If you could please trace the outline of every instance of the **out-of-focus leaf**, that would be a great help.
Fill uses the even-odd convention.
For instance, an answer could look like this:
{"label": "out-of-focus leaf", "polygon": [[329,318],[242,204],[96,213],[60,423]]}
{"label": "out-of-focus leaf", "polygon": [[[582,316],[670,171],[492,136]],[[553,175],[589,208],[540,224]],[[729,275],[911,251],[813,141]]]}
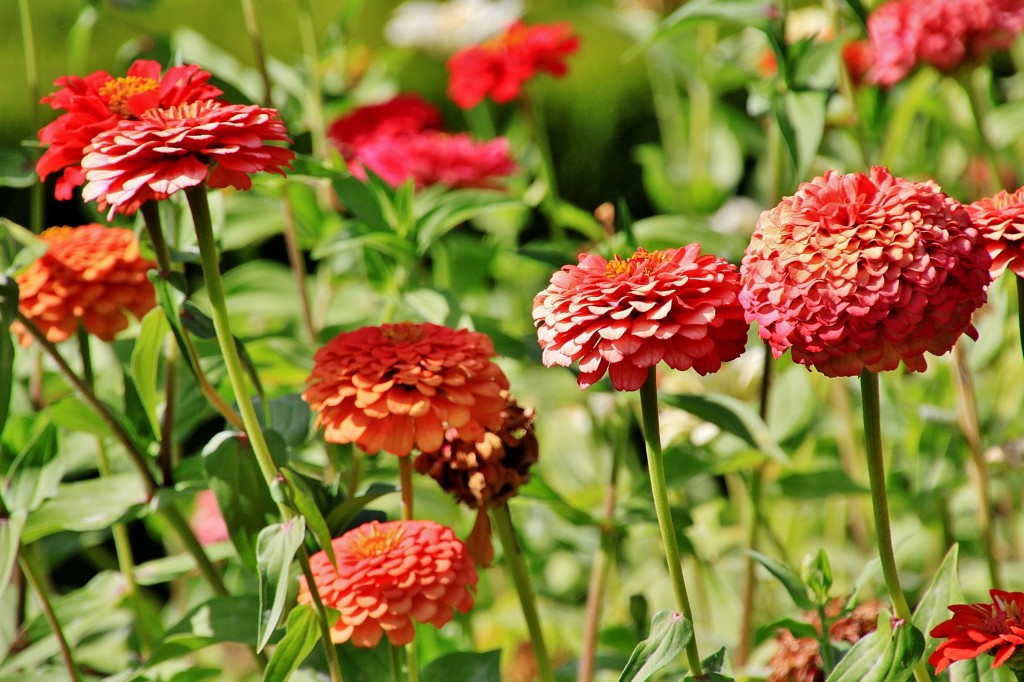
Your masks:
{"label": "out-of-focus leaf", "polygon": [[433,661],[422,672],[422,682],[501,682],[500,665],[500,649],[486,652],[454,652],[439,657]]}
{"label": "out-of-focus leaf", "polygon": [[700,678],[696,678],[691,675],[685,677],[683,682],[734,682],[733,678],[721,673],[722,669],[725,664],[725,648],[723,647],[713,654],[702,660],[702,668],[703,674]]}
{"label": "out-of-focus leaf", "polygon": [[784,94],[783,101],[790,124],[793,129],[796,154],[793,158],[796,170],[795,177],[800,178],[806,177],[816,155],[824,133],[826,108],[828,93],[814,90],[800,91],[789,90]]}
{"label": "out-of-focus leaf", "polygon": [[100,478],[61,484],[55,496],[45,502],[28,517],[23,533],[23,542],[27,544],[61,530],[78,531],[107,530],[114,522],[126,520],[144,509],[148,499],[144,486],[135,473],[124,473]]}
{"label": "out-of-focus leaf", "polygon": [[793,619],[788,617],[775,620],[759,628],[756,634],[757,641],[761,641],[774,635],[778,630],[783,629],[787,630],[797,638],[809,638],[816,639],[818,635],[817,629],[810,623]]}
{"label": "out-of-focus leaf", "polygon": [[574,507],[545,482],[541,477],[536,475],[531,477],[529,483],[520,489],[520,496],[526,499],[532,499],[545,502],[549,509],[576,526],[588,526],[597,525],[595,520],[587,513]]}
{"label": "out-of-focus leaf", "polygon": [[318,261],[331,255],[352,251],[359,252],[365,248],[373,250],[399,260],[412,260],[417,256],[414,246],[408,241],[390,232],[377,231],[368,234],[358,235],[338,235],[313,250],[312,257]]}
{"label": "out-of-focus leaf", "polygon": [[21,544],[21,535],[28,513],[24,510],[14,510],[5,518],[0,516],[0,599],[2,599],[5,589],[9,583]]}
{"label": "out-of-focus leaf", "polygon": [[643,682],[649,679],[664,667],[672,663],[679,657],[692,637],[693,633],[692,623],[680,613],[669,610],[662,610],[654,615],[649,636],[635,648],[625,668],[618,678],[619,682]]}
{"label": "out-of-focus leaf", "polygon": [[161,643],[157,646],[146,663],[147,668],[162,662],[182,657],[209,645],[224,642],[233,642],[255,646],[257,637],[257,624],[259,620],[259,600],[253,595],[215,597],[194,608],[176,624],[167,631]]}
{"label": "out-of-focus leaf", "polygon": [[[196,571],[196,564],[194,558],[186,553],[174,555],[153,560],[137,565],[135,573],[136,582],[141,585],[155,585],[167,583],[180,578]],[[225,541],[203,547],[210,560],[216,562],[236,556],[236,552],[231,542]]]}
{"label": "out-of-focus leaf", "polygon": [[[269,427],[281,435],[286,445],[294,447],[303,444],[309,435],[311,422],[311,412],[308,404],[303,400],[299,394],[289,394],[271,400],[268,405],[270,417]],[[257,414],[262,416],[262,410],[258,408]],[[260,408],[260,402],[257,398],[256,405]]]}
{"label": "out-of-focus leaf", "polygon": [[486,211],[522,205],[521,201],[503,192],[482,190],[467,190],[452,190],[440,196],[418,221],[416,232],[419,254],[425,253],[436,240],[455,227]]}
{"label": "out-of-focus leaf", "polygon": [[931,584],[918,604],[914,614],[914,622],[926,636],[926,650],[933,651],[940,640],[931,637],[929,633],[935,626],[951,617],[951,613],[947,607],[951,605],[964,603],[964,597],[961,590],[957,573],[958,561],[958,545],[954,544],[947,553],[941,565],[934,575]]}
{"label": "out-of-focus leaf", "polygon": [[919,662],[924,651],[924,636],[911,623],[901,622],[891,625],[888,613],[883,610],[879,615],[878,629],[863,638],[848,652],[829,676],[826,682],[903,682],[911,678],[915,665]]}
{"label": "out-of-focus leaf", "polygon": [[373,483],[364,494],[347,500],[333,509],[325,519],[332,537],[338,537],[346,530],[362,509],[375,500],[381,497],[399,491],[396,487],[387,484]]}
{"label": "out-of-focus leaf", "polygon": [[32,438],[14,460],[3,483],[2,497],[8,509],[32,512],[38,508],[48,499],[56,495],[65,470],[65,460],[59,456],[56,428],[51,424],[41,422]]}
{"label": "out-of-focus leaf", "polygon": [[112,435],[110,428],[105,422],[97,417],[94,409],[76,396],[70,395],[47,407],[47,414],[51,422],[56,425],[72,431],[87,433],[101,437],[107,437]]}
{"label": "out-of-focus leaf", "polygon": [[157,407],[161,398],[158,391],[157,381],[160,364],[161,351],[164,340],[170,330],[170,326],[165,315],[160,308],[149,311],[143,318],[138,337],[134,345],[131,360],[131,375],[154,434],[159,433],[161,427],[157,413]]}
{"label": "out-of-focus leaf", "polygon": [[334,178],[332,185],[343,205],[354,214],[357,219],[373,231],[390,232],[391,227],[385,217],[384,205],[390,203],[387,196],[370,185],[359,180],[352,175]]}
{"label": "out-of-focus leaf", "polygon": [[371,649],[347,646],[337,647],[337,652],[341,666],[345,673],[345,682],[379,682],[392,679],[391,646],[384,637],[378,645]]}
{"label": "out-of-focus leaf", "polygon": [[278,643],[264,673],[263,682],[285,682],[313,649],[317,642],[320,634],[315,612],[311,604],[299,604],[289,612],[286,634]]}
{"label": "out-of-focus leaf", "polygon": [[300,516],[281,523],[272,525],[265,528],[259,533],[256,550],[257,569],[259,580],[260,610],[257,645],[257,650],[262,651],[269,641],[283,613],[288,594],[290,567],[296,551],[301,546],[305,536],[305,520]]}
{"label": "out-of-focus leaf", "polygon": [[784,497],[795,499],[812,499],[842,495],[852,495],[865,494],[870,491],[853,481],[846,473],[839,469],[833,469],[824,471],[791,473],[780,477],[779,485]]}
{"label": "out-of-focus leaf", "polygon": [[748,405],[733,397],[721,394],[679,394],[663,396],[663,402],[684,410],[697,417],[713,424],[722,430],[740,438],[768,457],[782,463],[789,463],[789,459],[774,440],[766,424]]}
{"label": "out-of-focus leaf", "polygon": [[997,668],[991,668],[991,658],[978,656],[974,658],[953,663],[948,669],[949,682],[1017,682],[1014,674],[1005,666]]}
{"label": "out-of-focus leaf", "polygon": [[815,609],[815,605],[809,596],[807,588],[797,573],[784,564],[766,555],[750,550],[750,554],[775,577],[780,581],[790,595],[796,605],[803,610],[810,611]]}
{"label": "out-of-focus leaf", "polygon": [[326,521],[314,500],[312,492],[301,475],[287,468],[282,468],[281,472],[288,486],[287,495],[291,504],[304,518],[309,529],[332,564],[336,564],[332,541],[332,537]]}
{"label": "out-of-focus leaf", "polygon": [[14,148],[8,148],[0,151],[0,187],[9,187],[22,189],[31,187],[39,181],[35,170],[33,161],[25,150]]}

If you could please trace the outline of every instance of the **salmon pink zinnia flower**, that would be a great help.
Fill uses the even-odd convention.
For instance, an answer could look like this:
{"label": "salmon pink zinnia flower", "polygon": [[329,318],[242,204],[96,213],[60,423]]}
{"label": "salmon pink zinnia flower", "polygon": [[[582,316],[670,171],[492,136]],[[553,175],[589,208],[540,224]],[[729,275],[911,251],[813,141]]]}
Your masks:
{"label": "salmon pink zinnia flower", "polygon": [[606,260],[599,255],[581,254],[578,265],[567,265],[553,275],[549,287],[534,298],[533,313],[545,365],[569,366],[572,362],[579,361],[578,385],[584,390],[608,373],[615,390],[639,390],[652,367],[663,360],[673,369],[684,370],[692,368],[702,375],[718,371],[724,361],[735,359],[744,351],[748,327],[737,299],[740,287],[736,266],[710,254],[700,255],[700,244],[691,244],[685,247],[652,252],[639,249],[627,260]]}
{"label": "salmon pink zinnia flower", "polygon": [[318,414],[316,423],[324,425],[326,441],[338,443],[354,443],[368,454],[384,450],[403,457],[415,447],[427,453],[441,449],[448,427],[456,429],[463,440],[481,440],[488,429],[501,428],[506,403],[501,393],[509,384],[501,369],[490,360],[494,353],[492,341],[484,334],[427,323],[399,323],[342,332],[315,353],[314,366],[303,397]]}
{"label": "salmon pink zinnia flower", "polygon": [[[352,642],[355,646],[373,648],[385,635],[392,646],[409,644],[415,637],[414,620],[441,628],[453,618],[455,611],[466,614],[474,603],[473,593],[478,580],[476,569],[464,546],[451,529],[431,521],[410,520],[381,523],[374,521],[354,528],[332,542],[337,564],[337,571],[323,550],[310,557],[310,566],[319,595],[325,605],[341,612],[331,631],[331,640],[336,643]],[[308,604],[313,602],[306,577],[301,577],[298,602]]]}
{"label": "salmon pink zinnia flower", "polygon": [[[74,335],[78,326],[82,325],[87,332],[105,341],[112,341],[116,334],[128,326],[127,312],[139,319],[156,305],[154,290],[145,273],[156,264],[141,256],[137,239],[131,230],[88,224],[77,228],[57,227],[44,231],[40,236],[49,249],[17,277],[21,312],[36,324],[51,342],[60,342]],[[22,345],[29,345],[32,339],[19,324],[14,324]]]}
{"label": "salmon pink zinnia flower", "polygon": [[997,195],[977,201],[967,206],[967,210],[978,229],[985,246],[993,260],[991,268],[993,277],[998,277],[1007,267],[1019,277],[1024,277],[1024,186],[1012,194],[1001,190]]}
{"label": "salmon pink zinnia flower", "polygon": [[875,372],[894,369],[902,362],[912,371],[926,370],[925,351],[939,355],[949,351],[963,333],[978,338],[970,316],[986,301],[990,261],[963,206],[947,196],[932,182],[914,183],[894,176],[884,167],[874,167],[870,174],[833,172],[800,185],[796,193],[762,214],[743,258],[741,300],[748,321],[758,321],[760,338],[766,340],[777,358],[792,347],[794,361],[817,369],[827,376],[855,376],[865,369]]}
{"label": "salmon pink zinnia flower", "polygon": [[1010,667],[1016,671],[1024,671],[1024,660],[1014,654],[1024,643],[1024,593],[993,589],[989,591],[993,603],[981,603],[950,605],[949,610],[953,612],[953,617],[932,629],[930,637],[945,639],[928,658],[928,663],[934,666],[936,674],[942,673],[949,665],[957,661],[975,658],[985,652],[994,655],[993,668],[999,667],[1011,660]]}
{"label": "salmon pink zinnia flower", "polygon": [[475,142],[468,133],[450,134],[433,131],[401,136],[382,136],[363,144],[354,158],[349,160],[349,169],[355,177],[365,181],[368,168],[394,188],[411,178],[417,187],[440,185],[450,188],[490,188],[495,186],[498,178],[509,176],[516,171],[516,165],[510,156],[507,138],[498,138],[482,142]]}
{"label": "salmon pink zinnia flower", "polygon": [[212,74],[195,65],[171,67],[162,77],[159,63],[148,60],[134,62],[124,77],[114,78],[104,71],[98,71],[86,77],[64,76],[54,83],[61,88],[41,100],[55,109],[66,112],[39,131],[39,139],[47,148],[37,163],[37,172],[44,181],[49,174],[63,170],[56,184],[55,195],[57,199],[66,200],[71,198],[73,189],[85,181],[80,165],[84,150],[95,135],[112,128],[122,119],[136,119],[149,109],[170,107],[192,102],[216,98],[223,92],[207,82]]}
{"label": "salmon pink zinnia flower", "polygon": [[120,121],[114,128],[98,134],[86,149],[82,164],[87,182],[82,196],[87,202],[96,199],[101,210],[109,206],[111,217],[114,213],[133,214],[145,201],[165,199],[177,191],[204,183],[215,188],[231,187],[244,190],[251,188],[250,173],[265,171],[283,174],[295,155],[291,150],[265,143],[269,141],[288,141],[286,130],[275,110],[252,105],[231,105],[208,100],[164,109],[152,109],[142,113],[138,119]]}

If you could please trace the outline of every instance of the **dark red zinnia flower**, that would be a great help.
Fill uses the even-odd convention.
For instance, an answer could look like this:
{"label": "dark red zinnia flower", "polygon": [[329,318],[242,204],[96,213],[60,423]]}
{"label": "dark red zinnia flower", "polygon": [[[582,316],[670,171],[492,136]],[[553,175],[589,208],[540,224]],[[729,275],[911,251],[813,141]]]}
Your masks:
{"label": "dark red zinnia flower", "polygon": [[1015,659],[1019,665],[1010,664],[1014,670],[1024,670],[1024,662],[1014,655],[1024,643],[1024,593],[993,589],[989,591],[993,602],[951,605],[947,607],[953,612],[953,617],[932,629],[930,637],[945,639],[928,658],[928,663],[935,666],[936,675],[942,672],[952,663],[962,660],[973,659],[983,653],[988,653],[994,656],[992,668],[1000,667],[1010,659]]}
{"label": "dark red zinnia flower", "polygon": [[328,137],[346,159],[358,153],[363,145],[382,136],[408,135],[430,130],[440,130],[443,122],[440,110],[432,104],[415,94],[403,93],[381,103],[360,106],[333,121],[328,129]]}

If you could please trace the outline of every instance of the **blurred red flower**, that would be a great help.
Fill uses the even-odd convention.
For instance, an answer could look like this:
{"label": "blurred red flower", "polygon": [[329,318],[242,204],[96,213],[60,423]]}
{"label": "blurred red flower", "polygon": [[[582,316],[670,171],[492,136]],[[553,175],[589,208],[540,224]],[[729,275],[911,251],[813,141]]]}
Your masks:
{"label": "blurred red flower", "polygon": [[[89,333],[105,341],[112,341],[116,334],[128,326],[126,311],[139,319],[155,306],[155,292],[145,273],[156,265],[140,255],[138,242],[132,230],[89,224],[75,228],[55,227],[42,232],[41,239],[48,244],[47,252],[16,277],[19,287],[19,306],[24,315],[33,321],[51,342],[60,342],[74,335],[79,324]],[[17,323],[11,327],[18,333],[20,344],[28,346],[32,337]]]}
{"label": "blurred red flower", "polygon": [[867,369],[874,372],[895,369],[902,361],[912,372],[926,369],[925,353],[942,354],[950,350],[962,333],[978,338],[970,316],[986,299],[990,260],[963,206],[945,195],[933,182],[915,183],[893,176],[886,168],[874,167],[870,175],[829,173],[803,184],[775,208],[762,213],[743,260],[741,301],[748,321],[758,321],[760,337],[768,342],[776,358],[792,347],[794,361],[817,369],[827,376],[854,376]]}
{"label": "blurred red flower", "polygon": [[86,148],[82,163],[87,183],[83,190],[83,200],[96,200],[101,211],[110,206],[110,215],[117,213],[132,214],[147,200],[161,200],[180,190],[204,183],[215,188],[231,187],[244,190],[251,188],[250,173],[265,171],[283,174],[295,154],[289,149],[264,143],[268,141],[288,141],[286,131],[275,110],[252,105],[231,105],[208,100],[164,109],[152,109],[142,113],[137,120],[122,120],[112,129],[99,133]]}
{"label": "blurred red flower", "polygon": [[[341,612],[331,631],[331,639],[336,643],[352,642],[355,646],[370,648],[377,646],[383,634],[393,646],[402,646],[414,640],[414,620],[441,628],[454,617],[455,610],[466,614],[473,605],[475,587],[478,581],[476,569],[464,546],[451,529],[431,521],[411,520],[381,523],[373,521],[350,530],[332,543],[337,563],[337,571],[323,550],[310,557],[310,566],[319,595],[325,605]],[[312,598],[307,580],[301,576],[298,603],[311,604]]]}
{"label": "blurred red flower", "polygon": [[563,77],[567,72],[566,58],[578,50],[580,39],[573,34],[571,25],[565,22],[546,25],[527,26],[518,20],[499,36],[487,42],[462,49],[449,58],[447,65],[449,73],[448,96],[462,109],[472,108],[489,95],[496,103],[506,103],[517,97],[523,85],[541,71],[556,77]]}
{"label": "blurred red flower", "polygon": [[506,401],[501,394],[509,385],[500,368],[490,360],[494,353],[492,341],[484,334],[427,323],[399,323],[342,332],[315,353],[314,366],[303,397],[318,414],[317,423],[324,426],[327,442],[353,443],[369,454],[384,450],[403,457],[415,447],[428,453],[442,448],[447,427],[455,428],[463,440],[476,441],[483,437],[487,429],[501,428]]}
{"label": "blurred red flower", "polygon": [[430,131],[411,135],[381,136],[363,144],[354,158],[349,161],[349,170],[360,180],[366,180],[368,168],[392,186],[397,186],[410,179],[419,187],[441,185],[451,188],[488,188],[496,186],[497,179],[515,173],[517,166],[510,156],[507,138],[498,138],[483,142],[475,142],[468,133],[450,134]]}
{"label": "blurred red flower", "polygon": [[439,109],[418,95],[410,93],[402,93],[384,102],[360,106],[333,121],[328,128],[328,138],[346,159],[357,155],[364,144],[383,136],[408,135],[430,130],[440,130],[443,122]]}
{"label": "blurred red flower", "polygon": [[1018,0],[892,0],[881,5],[869,15],[867,23],[869,37],[874,55],[874,64],[870,77],[872,81],[884,86],[890,86],[902,80],[920,63],[927,63],[943,71],[950,71],[965,62],[981,58],[991,51],[1007,49],[1024,28],[1024,4]]}
{"label": "blurred red flower", "polygon": [[84,149],[97,134],[115,127],[121,119],[135,119],[149,109],[170,107],[192,102],[216,98],[223,92],[207,82],[212,75],[196,65],[170,67],[162,77],[159,63],[154,61],[138,60],[129,68],[126,76],[116,78],[101,70],[85,77],[63,76],[54,83],[61,88],[42,99],[54,109],[65,111],[57,119],[40,130],[39,139],[47,148],[38,161],[35,169],[42,180],[52,173],[63,170],[62,177],[56,182],[55,197],[62,200],[71,199],[73,188],[85,182],[80,165]]}
{"label": "blurred red flower", "polygon": [[1024,277],[1024,186],[1012,194],[1002,190],[993,197],[981,199],[967,206],[967,210],[980,233],[980,237],[993,260],[991,267],[993,278],[998,277],[1007,267],[1019,277]]}
{"label": "blurred red flower", "polygon": [[739,278],[735,266],[712,255],[700,255],[700,244],[691,244],[682,248],[651,252],[639,249],[627,260],[606,260],[599,255],[581,254],[578,265],[567,265],[553,275],[549,287],[534,298],[533,313],[545,366],[567,366],[576,361],[580,362],[579,387],[585,389],[608,373],[615,390],[639,390],[652,367],[662,360],[677,370],[693,369],[702,375],[718,371],[723,362],[737,358],[744,350],[749,325],[738,302]]}
{"label": "blurred red flower", "polygon": [[936,674],[942,673],[949,665],[957,661],[972,659],[985,652],[994,655],[993,668],[999,667],[1012,658],[1019,659],[1009,667],[1018,671],[1024,670],[1024,660],[1019,656],[1014,657],[1018,647],[1024,645],[1024,593],[993,589],[989,591],[993,603],[981,603],[950,605],[949,610],[953,612],[953,617],[931,629],[930,637],[945,639],[928,658],[928,663],[934,666]]}

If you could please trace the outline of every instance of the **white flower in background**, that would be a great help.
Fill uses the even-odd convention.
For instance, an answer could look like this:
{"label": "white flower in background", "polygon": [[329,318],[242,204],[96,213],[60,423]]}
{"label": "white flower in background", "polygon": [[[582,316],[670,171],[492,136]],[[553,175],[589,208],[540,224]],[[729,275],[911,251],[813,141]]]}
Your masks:
{"label": "white flower in background", "polygon": [[449,0],[445,2],[432,2],[415,0],[398,6],[385,28],[385,37],[391,45],[402,47],[418,47],[435,53],[448,55],[463,47],[480,43],[498,34],[520,17],[524,12],[522,0]]}

